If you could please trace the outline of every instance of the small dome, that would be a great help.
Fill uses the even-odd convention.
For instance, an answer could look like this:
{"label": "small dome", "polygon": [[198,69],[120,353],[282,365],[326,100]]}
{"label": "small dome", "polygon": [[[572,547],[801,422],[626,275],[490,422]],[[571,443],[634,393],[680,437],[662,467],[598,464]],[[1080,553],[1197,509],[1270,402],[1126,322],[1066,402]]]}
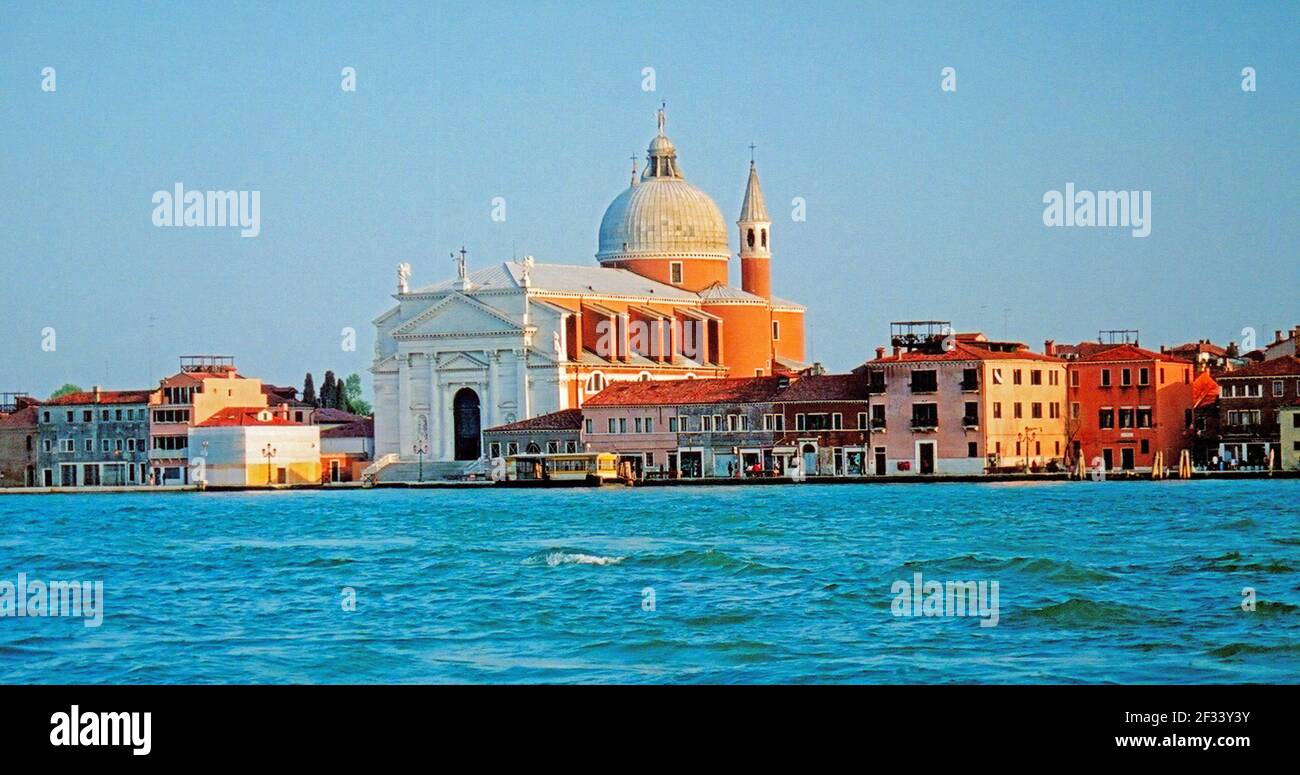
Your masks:
{"label": "small dome", "polygon": [[675,144],[663,134],[664,118],[662,109],[659,114],[659,132],[648,146],[647,165],[640,179],[619,195],[607,208],[600,227],[597,259],[601,261],[646,257],[713,258],[729,259],[728,228],[716,203],[705,193],[685,180],[677,161]]}

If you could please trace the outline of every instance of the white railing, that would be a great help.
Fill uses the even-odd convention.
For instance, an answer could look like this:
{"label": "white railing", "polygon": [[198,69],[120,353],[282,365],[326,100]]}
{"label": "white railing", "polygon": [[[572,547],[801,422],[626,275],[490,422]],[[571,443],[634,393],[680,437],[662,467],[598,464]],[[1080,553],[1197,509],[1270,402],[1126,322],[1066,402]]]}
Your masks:
{"label": "white railing", "polygon": [[395,453],[389,453],[378,458],[363,470],[362,475],[363,480],[371,478],[383,468],[389,465],[399,462],[400,456]]}

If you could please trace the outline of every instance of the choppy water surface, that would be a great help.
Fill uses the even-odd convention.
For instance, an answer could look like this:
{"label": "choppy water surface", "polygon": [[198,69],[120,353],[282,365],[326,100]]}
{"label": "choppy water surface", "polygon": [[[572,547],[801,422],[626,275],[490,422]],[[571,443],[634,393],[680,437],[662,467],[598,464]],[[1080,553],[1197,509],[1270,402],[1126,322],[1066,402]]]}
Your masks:
{"label": "choppy water surface", "polygon": [[[587,490],[397,490],[283,493],[0,497],[0,579],[103,580],[106,615],[97,629],[71,619],[0,618],[0,682],[979,682],[1298,682],[1300,674],[1300,481],[984,484],[666,488]],[[999,581],[1000,623],[982,629],[977,618],[900,618],[891,614],[892,584],[920,571],[928,581]],[[1257,611],[1241,610],[1243,587],[1257,590]],[[356,591],[357,611],[341,610],[345,586]],[[643,608],[652,588],[654,611]]]}

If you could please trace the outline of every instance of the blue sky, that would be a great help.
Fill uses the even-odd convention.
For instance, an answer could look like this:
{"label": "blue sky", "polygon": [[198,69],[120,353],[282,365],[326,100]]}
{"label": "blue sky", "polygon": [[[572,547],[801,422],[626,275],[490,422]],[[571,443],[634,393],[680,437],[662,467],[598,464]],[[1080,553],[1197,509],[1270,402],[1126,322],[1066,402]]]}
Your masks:
{"label": "blue sky", "polygon": [[[398,261],[410,261],[417,286],[452,276],[451,250],[466,246],[471,268],[529,253],[552,263],[594,263],[599,217],[627,182],[630,155],[643,156],[662,98],[685,175],[717,200],[729,222],[737,217],[752,141],[774,223],[774,290],[809,306],[810,356],[837,370],[853,367],[886,341],[890,319],[932,318],[1032,343],[1093,338],[1099,328],[1139,328],[1146,346],[1210,337],[1224,344],[1249,325],[1263,338],[1300,323],[1300,197],[1296,192],[1300,106],[1300,5],[977,3],[472,3],[468,4],[70,4],[58,9],[9,6],[0,22],[0,262],[0,389],[45,394],[64,382],[140,388],[175,369],[178,354],[234,354],[244,373],[298,385],[305,371],[365,372],[374,345],[370,320],[389,306]],[[179,181],[191,188],[261,190],[261,235],[247,240],[231,229],[154,228],[151,196]],[[1070,182],[1079,188],[1152,190],[1152,234],[1137,240],[1125,229],[1045,228],[1042,196]],[[350,325],[359,333],[356,352],[342,351],[339,332]],[[939,89],[943,67],[957,68],[957,92]],[[359,73],[355,94],[339,89],[345,65]],[[57,92],[41,91],[41,69],[56,67]],[[1258,91],[1242,92],[1241,69],[1257,70]],[[789,219],[793,197],[807,200],[807,221]],[[496,195],[508,202],[504,224],[489,218]],[[656,92],[642,91],[642,67],[656,68]],[[57,332],[57,351],[40,347],[47,325]]]}

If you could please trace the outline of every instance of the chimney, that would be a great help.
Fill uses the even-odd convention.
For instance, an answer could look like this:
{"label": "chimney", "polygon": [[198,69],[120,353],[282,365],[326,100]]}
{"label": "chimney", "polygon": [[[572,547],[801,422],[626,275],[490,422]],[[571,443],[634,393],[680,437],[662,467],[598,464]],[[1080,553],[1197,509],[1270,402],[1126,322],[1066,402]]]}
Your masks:
{"label": "chimney", "polygon": [[880,359],[884,357],[885,348],[882,346],[877,346],[875,349],[876,358]]}
{"label": "chimney", "polygon": [[1048,356],[1055,356],[1055,345],[1054,340],[1050,339],[1046,339],[1044,343],[1044,354]]}
{"label": "chimney", "polygon": [[1160,353],[1162,354],[1166,353],[1166,345],[1162,344],[1159,349]]}
{"label": "chimney", "polygon": [[1282,331],[1278,328],[1275,332],[1275,337],[1274,344],[1282,342]]}
{"label": "chimney", "polygon": [[892,348],[892,353],[893,357],[898,357],[900,354],[900,349],[899,345],[894,345]]}
{"label": "chimney", "polygon": [[783,374],[778,376],[778,388],[782,390],[788,388],[790,384],[790,380],[788,375]]}
{"label": "chimney", "polygon": [[94,403],[99,403],[101,395],[101,389],[99,385],[94,385],[92,389]]}

